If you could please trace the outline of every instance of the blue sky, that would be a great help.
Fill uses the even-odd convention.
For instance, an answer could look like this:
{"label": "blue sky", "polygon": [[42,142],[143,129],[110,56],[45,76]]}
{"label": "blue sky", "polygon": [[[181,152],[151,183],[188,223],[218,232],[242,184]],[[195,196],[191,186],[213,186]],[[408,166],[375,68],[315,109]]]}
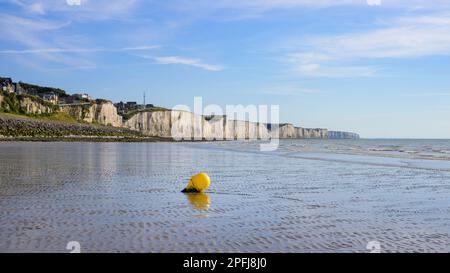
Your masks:
{"label": "blue sky", "polygon": [[318,127],[359,132],[363,137],[450,138],[450,1],[392,0],[335,0],[189,0],[150,1],[136,0],[82,0],[78,6],[75,0],[0,0],[0,76],[8,76],[15,80],[63,88],[72,93],[85,91],[95,97],[106,98],[116,101],[142,101],[143,92],[147,92],[147,102],[167,107],[182,104],[192,105],[194,96],[202,96],[205,104],[280,104],[281,121],[305,127]]}

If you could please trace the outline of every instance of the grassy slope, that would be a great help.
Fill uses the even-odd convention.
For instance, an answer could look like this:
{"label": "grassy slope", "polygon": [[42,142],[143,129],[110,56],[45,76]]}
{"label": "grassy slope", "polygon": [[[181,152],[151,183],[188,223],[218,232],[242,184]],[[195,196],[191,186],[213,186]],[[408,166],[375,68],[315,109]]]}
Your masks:
{"label": "grassy slope", "polygon": [[38,115],[26,114],[8,113],[4,113],[0,112],[0,116],[2,116],[12,118],[17,118],[34,120],[49,121],[54,122],[73,123],[71,124],[77,123],[81,123],[76,120],[76,119],[69,115],[65,113],[59,112],[51,114],[44,114]]}

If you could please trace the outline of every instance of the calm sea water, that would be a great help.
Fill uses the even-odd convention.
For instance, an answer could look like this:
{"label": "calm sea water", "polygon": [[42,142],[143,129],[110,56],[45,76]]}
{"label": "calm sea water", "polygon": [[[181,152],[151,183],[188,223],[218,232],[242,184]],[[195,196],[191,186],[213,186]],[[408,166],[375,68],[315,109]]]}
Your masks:
{"label": "calm sea water", "polygon": [[[378,241],[382,252],[450,252],[450,140],[287,140],[281,142],[280,150],[268,153],[259,152],[259,143],[245,142],[187,143],[0,143],[0,252],[70,252],[65,248],[70,241],[78,241],[83,252],[367,252],[367,243]],[[192,174],[202,171],[209,172],[213,185],[205,194],[189,195],[180,193]]]}

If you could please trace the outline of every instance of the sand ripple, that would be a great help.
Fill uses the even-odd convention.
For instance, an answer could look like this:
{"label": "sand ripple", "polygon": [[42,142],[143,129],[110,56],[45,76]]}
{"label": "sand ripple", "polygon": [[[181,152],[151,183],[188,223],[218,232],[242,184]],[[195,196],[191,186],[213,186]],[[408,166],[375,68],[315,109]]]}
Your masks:
{"label": "sand ripple", "polygon": [[[0,252],[68,252],[65,248],[68,241],[79,241],[83,252],[367,252],[366,245],[370,240],[380,241],[383,252],[449,252],[450,204],[448,200],[450,192],[450,173],[433,170],[401,168],[318,161],[229,151],[222,149],[203,149],[196,145],[132,143],[0,143]],[[199,170],[208,172],[215,182],[206,196],[191,197],[178,192],[187,182],[189,175]]]}

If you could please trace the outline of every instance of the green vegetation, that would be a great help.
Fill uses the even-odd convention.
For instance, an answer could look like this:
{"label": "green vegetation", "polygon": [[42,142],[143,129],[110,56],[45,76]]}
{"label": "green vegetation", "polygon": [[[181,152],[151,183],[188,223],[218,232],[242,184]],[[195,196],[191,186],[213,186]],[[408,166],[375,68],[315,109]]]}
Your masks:
{"label": "green vegetation", "polygon": [[79,123],[79,121],[70,115],[63,112],[54,112],[56,113],[48,114],[32,115],[28,115],[28,116],[37,118],[37,119],[50,121],[54,121],[68,123]]}
{"label": "green vegetation", "polygon": [[81,120],[84,120],[89,112],[90,112],[90,108],[94,105],[94,102],[90,102],[89,104],[85,104],[81,105],[81,111],[82,109],[81,116]]}
{"label": "green vegetation", "polygon": [[1,95],[3,96],[3,100],[0,106],[0,112],[9,113],[19,114],[23,114],[23,115],[27,114],[25,109],[20,108],[20,101],[26,98],[30,99],[32,101],[40,104],[51,109],[54,112],[58,110],[59,110],[59,106],[58,106],[46,101],[39,97],[26,94],[16,95],[18,94],[6,92],[2,92]]}
{"label": "green vegetation", "polygon": [[32,84],[21,82],[19,82],[19,83],[21,87],[29,92],[32,91],[36,92],[36,94],[53,93],[57,95],[62,98],[65,97],[70,96],[65,92],[67,91],[58,88],[48,87],[44,87]]}
{"label": "green vegetation", "polygon": [[96,104],[113,103],[109,100],[103,99],[100,98],[95,100]]}
{"label": "green vegetation", "polygon": [[4,112],[0,112],[0,119],[1,117],[8,118],[14,118],[28,120],[35,120],[33,119],[40,120],[52,120],[54,114],[24,114],[16,113]]}
{"label": "green vegetation", "polygon": [[18,99],[16,94],[14,93],[2,92],[1,95],[3,96],[3,100],[0,106],[0,112],[9,113],[25,114],[25,112],[20,108],[19,99]]}
{"label": "green vegetation", "polygon": [[24,98],[28,98],[34,102],[38,103],[44,106],[48,107],[54,111],[55,111],[59,110],[59,106],[52,103],[44,100],[41,98],[40,97],[26,94],[22,94],[20,95],[16,95],[16,96],[19,101],[23,99]]}

